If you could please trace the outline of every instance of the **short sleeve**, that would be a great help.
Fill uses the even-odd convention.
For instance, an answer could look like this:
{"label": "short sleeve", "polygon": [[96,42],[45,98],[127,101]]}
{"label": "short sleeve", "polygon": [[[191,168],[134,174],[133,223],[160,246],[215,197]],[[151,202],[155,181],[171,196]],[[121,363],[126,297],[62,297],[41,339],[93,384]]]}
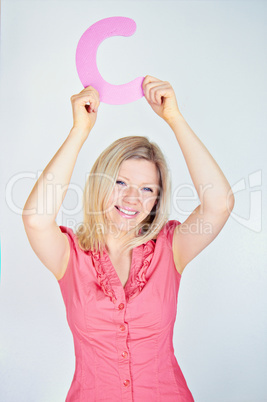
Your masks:
{"label": "short sleeve", "polygon": [[176,220],[169,220],[162,229],[160,233],[160,235],[164,237],[168,247],[172,248],[173,237],[175,228],[182,223]]}
{"label": "short sleeve", "polygon": [[69,228],[64,226],[59,226],[60,229],[62,233],[64,233],[67,237],[69,242],[70,248],[70,255],[67,267],[63,277],[57,281],[60,285],[60,286],[67,282],[71,277],[71,273],[77,262],[78,258],[78,251],[79,245],[78,247],[77,239],[72,229]]}

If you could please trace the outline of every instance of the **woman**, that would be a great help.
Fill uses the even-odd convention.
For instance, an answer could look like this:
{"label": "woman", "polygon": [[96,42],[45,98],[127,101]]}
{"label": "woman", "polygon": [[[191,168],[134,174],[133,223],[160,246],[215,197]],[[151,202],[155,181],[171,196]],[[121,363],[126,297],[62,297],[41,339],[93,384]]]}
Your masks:
{"label": "woman", "polygon": [[[229,184],[215,161],[185,121],[177,105],[175,94],[170,84],[147,75],[143,82],[144,95],[151,107],[173,130],[183,154],[201,203],[182,225],[177,221],[167,221],[169,191],[167,166],[159,148],[144,137],[126,137],[115,142],[101,154],[94,165],[85,188],[84,201],[84,222],[76,233],[65,227],[58,227],[55,220],[67,190],[78,154],[95,123],[100,102],[98,92],[90,86],[71,98],[73,111],[73,126],[68,137],[46,168],[34,187],[24,207],[23,218],[26,232],[32,247],[39,258],[58,280],[66,307],[68,320],[74,339],[76,359],[76,369],[66,401],[134,401],[141,402],[149,398],[153,401],[194,401],[175,356],[172,341],[177,305],[177,297],[181,275],[187,264],[217,236],[227,220],[234,204],[234,198]],[[207,231],[195,231],[200,223],[209,227]],[[51,185],[56,193],[55,197],[51,196]]]}

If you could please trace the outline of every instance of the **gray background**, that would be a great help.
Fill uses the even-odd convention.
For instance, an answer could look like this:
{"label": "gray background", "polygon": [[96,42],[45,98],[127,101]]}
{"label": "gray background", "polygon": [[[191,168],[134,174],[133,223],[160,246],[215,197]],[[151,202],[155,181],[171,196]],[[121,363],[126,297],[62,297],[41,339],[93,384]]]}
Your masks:
{"label": "gray background", "polygon": [[[58,285],[52,274],[44,268],[32,251],[25,235],[20,214],[26,199],[37,177],[67,136],[72,125],[70,96],[83,90],[75,68],[75,51],[79,38],[89,26],[101,19],[113,16],[133,17],[137,24],[137,32],[131,37],[111,37],[100,45],[96,59],[102,76],[112,84],[121,84],[148,74],[170,82],[174,89],[183,115],[217,161],[233,188],[236,196],[235,208],[224,229],[211,245],[187,266],[182,276],[174,338],[175,354],[196,402],[267,402],[267,355],[266,336],[267,330],[266,217],[263,208],[266,192],[265,178],[266,166],[266,21],[267,3],[263,1],[21,1],[4,0],[1,6],[1,222],[2,261],[0,318],[1,372],[0,400],[7,402],[64,402],[74,371],[74,355],[72,337],[66,322],[64,306]],[[118,106],[101,104],[96,124],[80,154],[72,179],[72,183],[57,222],[74,227],[82,218],[80,199],[86,176],[99,153],[115,139],[128,135],[145,135],[159,144],[166,156],[172,175],[173,198],[170,218],[184,221],[197,204],[190,177],[174,135],[166,124],[152,110],[144,98],[131,104]]]}

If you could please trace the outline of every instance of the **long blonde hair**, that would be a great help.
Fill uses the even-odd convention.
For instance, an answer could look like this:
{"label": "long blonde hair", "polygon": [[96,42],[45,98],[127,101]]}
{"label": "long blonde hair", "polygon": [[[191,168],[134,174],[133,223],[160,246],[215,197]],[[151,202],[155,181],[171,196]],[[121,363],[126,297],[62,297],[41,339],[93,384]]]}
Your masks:
{"label": "long blonde hair", "polygon": [[[103,252],[105,245],[105,235],[107,228],[107,224],[104,212],[117,179],[119,169],[123,161],[130,159],[143,159],[153,162],[158,170],[159,178],[159,190],[158,199],[151,212],[146,219],[139,224],[136,228],[129,231],[125,237],[124,248],[132,249],[156,237],[168,219],[170,195],[170,182],[169,173],[166,161],[159,147],[154,143],[149,141],[147,137],[139,136],[128,136],[117,140],[104,150],[97,159],[92,168],[85,185],[83,202],[84,210],[84,221],[79,227],[76,234],[80,248],[86,251],[91,250]],[[133,232],[135,233],[134,239]]]}

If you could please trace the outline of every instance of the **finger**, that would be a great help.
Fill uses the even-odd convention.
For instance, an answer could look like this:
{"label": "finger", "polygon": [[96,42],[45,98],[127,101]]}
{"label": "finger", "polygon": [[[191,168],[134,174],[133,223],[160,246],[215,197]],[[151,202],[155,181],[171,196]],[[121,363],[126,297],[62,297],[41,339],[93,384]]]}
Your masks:
{"label": "finger", "polygon": [[151,91],[154,92],[154,98],[156,102],[157,103],[162,104],[162,98],[166,98],[171,97],[171,88],[167,85],[166,84],[152,89]]}
{"label": "finger", "polygon": [[98,92],[95,88],[91,86],[89,86],[85,87],[80,93],[82,93],[80,94],[85,93],[89,91],[97,95],[97,97],[99,97],[99,93]]}
{"label": "finger", "polygon": [[94,107],[95,109],[96,101],[92,95],[87,95],[89,96],[84,96],[79,99],[79,103],[78,104],[82,106],[86,106],[85,105],[91,106],[92,110]]}
{"label": "finger", "polygon": [[92,87],[88,87],[86,88],[82,91],[81,91],[79,95],[83,96],[85,95],[89,95],[89,94],[93,96],[97,99],[99,99],[99,94],[97,90],[96,90]]}
{"label": "finger", "polygon": [[152,101],[151,95],[151,91],[153,88],[158,86],[158,81],[156,82],[150,82],[146,84],[145,85],[143,90],[146,97],[149,101]]}
{"label": "finger", "polygon": [[94,94],[99,100],[99,94],[97,90],[93,87],[91,86],[89,86],[85,88],[78,94],[72,96],[75,98],[81,96],[85,96],[89,94]]}
{"label": "finger", "polygon": [[143,86],[151,82],[159,82],[162,81],[157,78],[152,76],[147,75],[144,79],[143,84]]}
{"label": "finger", "polygon": [[85,108],[87,112],[91,114],[91,113],[95,113],[96,114],[97,113],[97,109],[95,109],[91,106],[93,105],[85,105]]}
{"label": "finger", "polygon": [[159,98],[159,96],[164,98],[168,98],[175,97],[175,95],[172,86],[167,82],[163,85],[161,86],[156,89],[157,93],[156,96],[158,100]]}
{"label": "finger", "polygon": [[94,102],[93,101],[94,105],[94,109],[98,109],[98,108],[100,105],[100,99],[99,94],[97,90],[95,90],[90,94],[92,94]]}
{"label": "finger", "polygon": [[163,94],[162,96],[162,91],[158,90],[155,91],[154,99],[155,97],[155,102],[159,104],[160,105],[162,104],[162,100]]}
{"label": "finger", "polygon": [[85,96],[89,95],[94,97],[96,101],[97,105],[97,108],[100,104],[100,98],[99,93],[94,87],[90,86],[88,86],[81,91],[79,95]]}
{"label": "finger", "polygon": [[87,93],[89,94],[78,95],[74,102],[77,102],[77,105],[86,106],[84,105],[89,105],[93,108],[91,109],[98,109],[98,108],[100,104],[99,100],[95,94],[91,92]]}
{"label": "finger", "polygon": [[87,104],[86,103],[85,108],[88,113],[91,113],[92,111],[91,106]]}
{"label": "finger", "polygon": [[149,94],[151,101],[155,102],[153,103],[161,104],[161,97],[162,89],[162,85],[154,85],[156,86],[151,86],[149,90]]}
{"label": "finger", "polygon": [[161,85],[158,85],[158,83],[151,83],[147,85],[146,93],[149,100],[154,103],[161,104],[161,97],[165,94],[167,89],[167,85],[165,83],[161,82]]}

